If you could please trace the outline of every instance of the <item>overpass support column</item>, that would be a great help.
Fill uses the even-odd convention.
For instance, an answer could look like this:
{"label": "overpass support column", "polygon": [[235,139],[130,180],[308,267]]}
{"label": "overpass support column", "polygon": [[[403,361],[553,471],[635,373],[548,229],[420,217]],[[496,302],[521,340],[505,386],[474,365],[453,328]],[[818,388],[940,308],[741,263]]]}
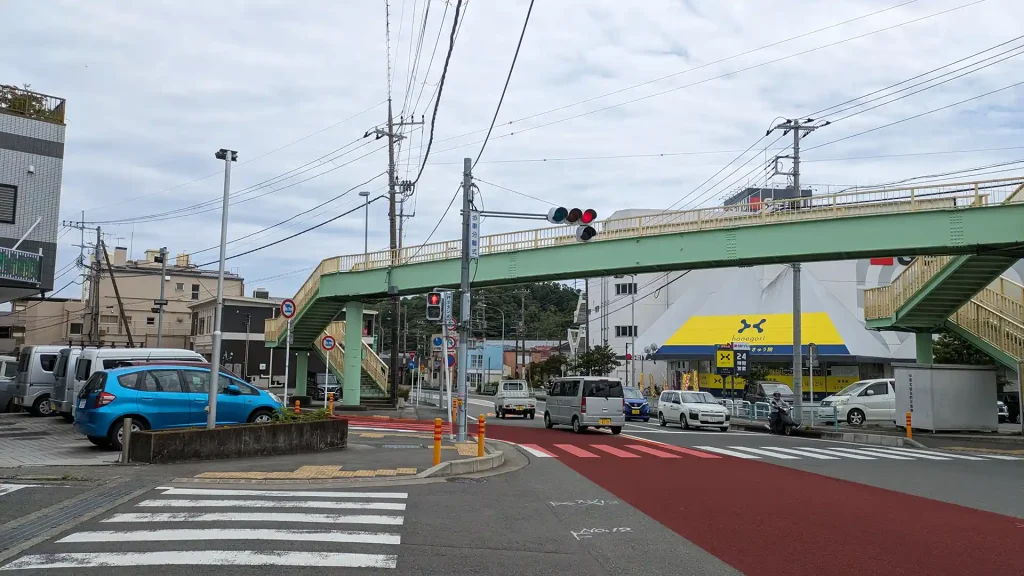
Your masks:
{"label": "overpass support column", "polygon": [[295,396],[306,396],[307,392],[307,384],[309,351],[296,351],[295,374]]}
{"label": "overpass support column", "polygon": [[361,392],[362,350],[363,303],[350,301],[345,304],[345,317],[346,327],[344,339],[344,346],[345,354],[343,372],[342,404],[346,406],[359,405],[361,400],[360,396]]}
{"label": "overpass support column", "polygon": [[916,362],[922,364],[930,364],[934,362],[933,341],[933,335],[929,333],[915,333],[916,345]]}

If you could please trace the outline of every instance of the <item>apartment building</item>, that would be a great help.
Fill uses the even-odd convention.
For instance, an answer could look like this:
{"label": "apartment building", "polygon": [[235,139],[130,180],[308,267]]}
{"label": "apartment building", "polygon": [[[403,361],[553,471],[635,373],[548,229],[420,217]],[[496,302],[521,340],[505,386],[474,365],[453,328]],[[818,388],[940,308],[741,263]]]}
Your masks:
{"label": "apartment building", "polygon": [[9,302],[17,298],[43,294],[53,290],[64,150],[65,126],[64,122],[65,100],[9,85],[0,85],[0,302]]}
{"label": "apartment building", "polygon": [[11,354],[17,347],[28,344],[65,344],[81,339],[84,329],[83,319],[85,304],[79,299],[30,297],[13,301],[11,312],[0,314],[0,354]]}

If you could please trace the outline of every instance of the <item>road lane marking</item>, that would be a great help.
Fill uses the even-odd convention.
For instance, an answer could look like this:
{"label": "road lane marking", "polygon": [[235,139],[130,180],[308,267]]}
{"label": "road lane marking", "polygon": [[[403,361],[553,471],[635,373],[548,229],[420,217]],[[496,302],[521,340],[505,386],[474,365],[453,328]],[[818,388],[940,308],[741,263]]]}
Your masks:
{"label": "road lane marking", "polygon": [[780,459],[798,459],[800,457],[774,452],[768,449],[754,448],[735,446],[730,446],[729,449],[742,451]]}
{"label": "road lane marking", "polygon": [[632,444],[626,446],[632,449],[661,458],[668,459],[676,459],[681,457],[675,454],[655,449],[648,446],[640,444]]}
{"label": "road lane marking", "polygon": [[294,522],[317,523],[358,524],[402,525],[404,521],[403,516],[327,514],[288,513],[242,513],[236,512],[214,513],[192,512],[175,512],[173,513],[120,513],[100,521],[104,523],[199,522],[226,521],[231,522]]}
{"label": "road lane marking", "polygon": [[128,542],[235,540],[266,540],[374,544],[399,545],[400,541],[400,534],[334,530],[326,531],[304,530],[262,529],[220,528],[216,529],[174,529],[127,531],[94,531],[76,532],[56,542],[61,543]]}
{"label": "road lane marking", "polygon": [[937,455],[933,455],[929,453],[923,452],[907,453],[900,451],[893,450],[889,447],[865,447],[864,450],[874,453],[881,453],[894,454],[927,460],[944,461],[948,461],[953,460],[953,458]]}
{"label": "road lane marking", "polygon": [[590,447],[607,453],[620,458],[640,458],[639,455],[624,451],[608,445],[596,444],[592,444]]}
{"label": "road lane marking", "polygon": [[0,483],[0,496],[12,493],[16,491],[25,488],[36,487],[39,485],[23,484],[8,484]]}
{"label": "road lane marking", "polygon": [[837,447],[833,447],[829,450],[845,453],[849,453],[873,456],[896,460],[913,460],[913,458],[882,452],[876,452],[866,449],[856,449]]}
{"label": "road lane marking", "polygon": [[[997,454],[984,454],[982,459],[991,459],[1013,461],[1019,461],[1023,458],[1019,457]],[[952,454],[949,455],[952,456]]]}
{"label": "road lane marking", "polygon": [[305,497],[328,498],[360,498],[383,499],[407,499],[408,493],[384,492],[310,491],[257,490],[239,489],[241,490],[218,489],[182,488],[176,487],[159,487],[155,490],[162,490],[164,495],[218,496],[252,496],[275,497]]}
{"label": "road lane marking", "polygon": [[204,507],[270,508],[307,508],[384,510],[401,511],[406,509],[406,505],[402,503],[334,501],[322,500],[304,501],[284,500],[244,500],[178,499],[154,499],[140,502],[135,506],[142,507],[181,507],[185,508]]}
{"label": "road lane marking", "polygon": [[710,454],[696,450],[686,448],[668,444],[662,444],[658,443],[666,449],[684,454],[706,459],[720,459],[721,457],[716,455]]}
{"label": "road lane marking", "polygon": [[534,456],[542,458],[557,458],[558,456],[544,449],[537,445],[533,444],[518,444],[519,447],[525,450]]}
{"label": "road lane marking", "polygon": [[925,450],[904,448],[902,447],[885,447],[889,450],[910,455],[924,455],[924,454],[943,457],[945,459],[957,459],[979,461],[984,461],[991,455],[986,455],[986,457],[959,454],[945,453]]}
{"label": "road lane marking", "polygon": [[794,448],[772,447],[770,448],[773,450],[793,454],[800,456],[823,460],[836,460],[840,459],[839,457],[820,454],[817,454],[811,451],[805,450],[801,448]]}
{"label": "road lane marking", "polygon": [[857,454],[849,454],[840,452],[832,451],[829,449],[825,449],[809,447],[801,447],[798,449],[809,452],[815,452],[837,456],[857,460],[875,460],[876,458],[872,456],[861,455]]}
{"label": "road lane marking", "polygon": [[0,570],[20,570],[66,568],[118,567],[173,565],[287,566],[297,566],[353,568],[396,568],[397,556],[373,554],[276,551],[192,550],[143,552],[72,553],[32,555],[24,556],[0,568]]}
{"label": "road lane marking", "polygon": [[744,459],[760,459],[760,457],[740,452],[711,446],[694,446],[698,449],[716,453],[739,458]]}
{"label": "road lane marking", "polygon": [[573,445],[567,444],[554,444],[554,446],[568,453],[581,458],[598,458],[599,456]]}

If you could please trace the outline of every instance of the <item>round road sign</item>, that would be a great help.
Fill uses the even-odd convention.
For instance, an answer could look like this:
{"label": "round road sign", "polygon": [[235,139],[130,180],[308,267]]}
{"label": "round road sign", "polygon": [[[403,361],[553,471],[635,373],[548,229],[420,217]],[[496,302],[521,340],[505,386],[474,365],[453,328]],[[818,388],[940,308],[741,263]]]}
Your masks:
{"label": "round road sign", "polygon": [[447,357],[447,366],[450,367],[454,366],[456,359],[454,355],[450,354]]}
{"label": "round road sign", "polygon": [[455,337],[451,336],[450,335],[447,339],[447,346],[449,349],[453,349],[457,346],[457,341]]}
{"label": "round road sign", "polygon": [[439,348],[442,346],[443,342],[441,336],[436,336],[438,337],[434,337],[432,342],[434,346]]}
{"label": "round road sign", "polygon": [[325,351],[329,351],[335,348],[336,342],[333,336],[328,335],[324,335],[321,340],[321,346]]}
{"label": "round road sign", "polygon": [[291,299],[284,299],[281,304],[281,310],[282,316],[287,319],[291,319],[295,315],[296,309],[295,302]]}

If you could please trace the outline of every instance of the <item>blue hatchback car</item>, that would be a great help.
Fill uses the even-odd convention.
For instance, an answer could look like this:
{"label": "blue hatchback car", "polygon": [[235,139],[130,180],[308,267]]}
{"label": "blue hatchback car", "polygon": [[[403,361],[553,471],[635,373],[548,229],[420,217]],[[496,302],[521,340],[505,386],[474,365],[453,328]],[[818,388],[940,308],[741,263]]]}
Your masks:
{"label": "blue hatchback car", "polygon": [[[82,388],[76,399],[74,430],[87,436],[93,444],[120,449],[123,435],[123,418],[132,416],[132,431],[202,426],[206,425],[210,368],[182,365],[161,365],[121,368],[94,373]],[[217,424],[269,423],[282,405],[278,397],[222,372],[218,379]]]}
{"label": "blue hatchback car", "polygon": [[650,408],[649,404],[638,387],[624,387],[623,392],[624,396],[623,409],[625,420],[637,419],[641,419],[645,422],[648,422],[650,417]]}

